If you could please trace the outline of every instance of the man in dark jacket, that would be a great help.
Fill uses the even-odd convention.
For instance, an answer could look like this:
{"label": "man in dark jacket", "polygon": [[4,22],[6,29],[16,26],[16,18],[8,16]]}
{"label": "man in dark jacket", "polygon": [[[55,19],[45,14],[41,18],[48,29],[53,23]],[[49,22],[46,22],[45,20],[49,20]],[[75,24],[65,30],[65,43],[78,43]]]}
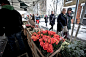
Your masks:
{"label": "man in dark jacket", "polygon": [[22,20],[22,18],[19,12],[17,11],[11,6],[10,5],[9,1],[4,0],[6,1],[2,0],[1,3],[2,9],[0,11],[0,16],[1,20],[0,18],[0,23],[1,27],[5,30],[2,31],[5,31],[5,35],[7,36],[10,47],[11,45],[12,52],[16,52],[16,47],[15,40],[15,36],[17,40],[18,40],[20,48],[20,51],[23,52],[25,48],[23,41],[21,37],[22,23],[23,25]]}
{"label": "man in dark jacket", "polygon": [[53,27],[55,23],[55,16],[53,11],[51,11],[51,14],[49,18],[51,27],[49,30],[51,30],[52,29],[53,31]]}

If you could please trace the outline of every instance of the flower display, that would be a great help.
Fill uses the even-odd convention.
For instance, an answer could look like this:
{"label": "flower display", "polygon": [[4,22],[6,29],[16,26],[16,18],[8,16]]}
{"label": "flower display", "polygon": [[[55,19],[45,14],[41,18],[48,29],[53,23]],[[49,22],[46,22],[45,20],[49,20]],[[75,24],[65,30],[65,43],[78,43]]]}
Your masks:
{"label": "flower display", "polygon": [[54,48],[53,44],[58,45],[60,41],[63,41],[64,43],[65,39],[61,37],[53,31],[44,30],[46,31],[41,31],[36,33],[36,32],[33,33],[31,38],[33,41],[37,41],[38,40],[40,45],[43,49],[49,53],[53,53],[54,49]]}

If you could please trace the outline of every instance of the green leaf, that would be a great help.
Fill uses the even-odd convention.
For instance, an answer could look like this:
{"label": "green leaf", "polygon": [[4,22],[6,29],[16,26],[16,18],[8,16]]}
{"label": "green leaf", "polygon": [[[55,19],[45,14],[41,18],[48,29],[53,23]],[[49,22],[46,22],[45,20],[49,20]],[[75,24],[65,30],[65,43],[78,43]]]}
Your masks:
{"label": "green leaf", "polygon": [[84,51],[83,50],[79,50],[79,52],[82,54],[80,55],[84,55]]}

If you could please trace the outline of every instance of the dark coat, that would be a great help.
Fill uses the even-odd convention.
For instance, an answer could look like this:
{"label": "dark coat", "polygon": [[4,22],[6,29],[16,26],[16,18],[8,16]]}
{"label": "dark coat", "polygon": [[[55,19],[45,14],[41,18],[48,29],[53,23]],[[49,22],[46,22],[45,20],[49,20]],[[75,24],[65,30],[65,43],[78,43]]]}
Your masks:
{"label": "dark coat", "polygon": [[69,31],[70,28],[71,30],[71,22],[72,16],[67,13],[66,13],[68,21],[67,27]]}
{"label": "dark coat", "polygon": [[[23,25],[22,21],[22,17],[19,12],[15,10],[11,10],[3,8],[0,10],[0,19],[1,17],[0,22],[0,33],[1,31],[6,32],[5,33],[7,36],[21,31],[22,29],[22,23]],[[1,30],[1,29],[2,29],[3,30]]]}
{"label": "dark coat", "polygon": [[46,24],[48,21],[48,17],[44,17],[45,21]]}
{"label": "dark coat", "polygon": [[54,14],[51,14],[49,18],[50,22],[50,25],[54,25],[55,23],[55,18],[56,18]]}
{"label": "dark coat", "polygon": [[67,20],[66,16],[62,13],[60,14],[59,15],[57,19],[57,31],[60,31],[58,32],[62,31],[63,26],[67,26]]}
{"label": "dark coat", "polygon": [[32,16],[32,19],[35,23],[35,16]]}

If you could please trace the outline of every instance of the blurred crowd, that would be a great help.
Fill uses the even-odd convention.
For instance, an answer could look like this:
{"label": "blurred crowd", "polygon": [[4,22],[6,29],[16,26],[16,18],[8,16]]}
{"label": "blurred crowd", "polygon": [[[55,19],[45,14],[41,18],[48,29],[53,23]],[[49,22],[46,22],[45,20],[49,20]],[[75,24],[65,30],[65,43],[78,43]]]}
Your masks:
{"label": "blurred crowd", "polygon": [[[62,35],[66,37],[64,38],[69,38],[69,31],[71,28],[71,21],[73,17],[72,14],[72,9],[70,8],[67,9],[63,8],[61,12],[58,16],[57,18],[56,16],[54,13],[54,11],[51,11],[51,15],[50,16],[46,15],[45,14],[44,18],[41,18],[45,20],[46,26],[47,28],[47,25],[48,21],[51,26],[52,27],[48,30],[52,30],[53,32],[53,26],[54,26],[56,21],[55,20],[57,19],[57,28],[56,26],[57,30],[57,33],[61,32]],[[37,15],[32,14],[34,15],[29,14],[31,15],[26,15],[28,16],[24,18],[27,20],[31,19],[32,20],[36,23],[39,24],[40,21],[39,20],[41,19],[40,15],[37,14]],[[23,17],[25,15],[22,15],[22,19]],[[49,18],[49,22],[48,20]],[[32,18],[29,18],[30,17]]]}

